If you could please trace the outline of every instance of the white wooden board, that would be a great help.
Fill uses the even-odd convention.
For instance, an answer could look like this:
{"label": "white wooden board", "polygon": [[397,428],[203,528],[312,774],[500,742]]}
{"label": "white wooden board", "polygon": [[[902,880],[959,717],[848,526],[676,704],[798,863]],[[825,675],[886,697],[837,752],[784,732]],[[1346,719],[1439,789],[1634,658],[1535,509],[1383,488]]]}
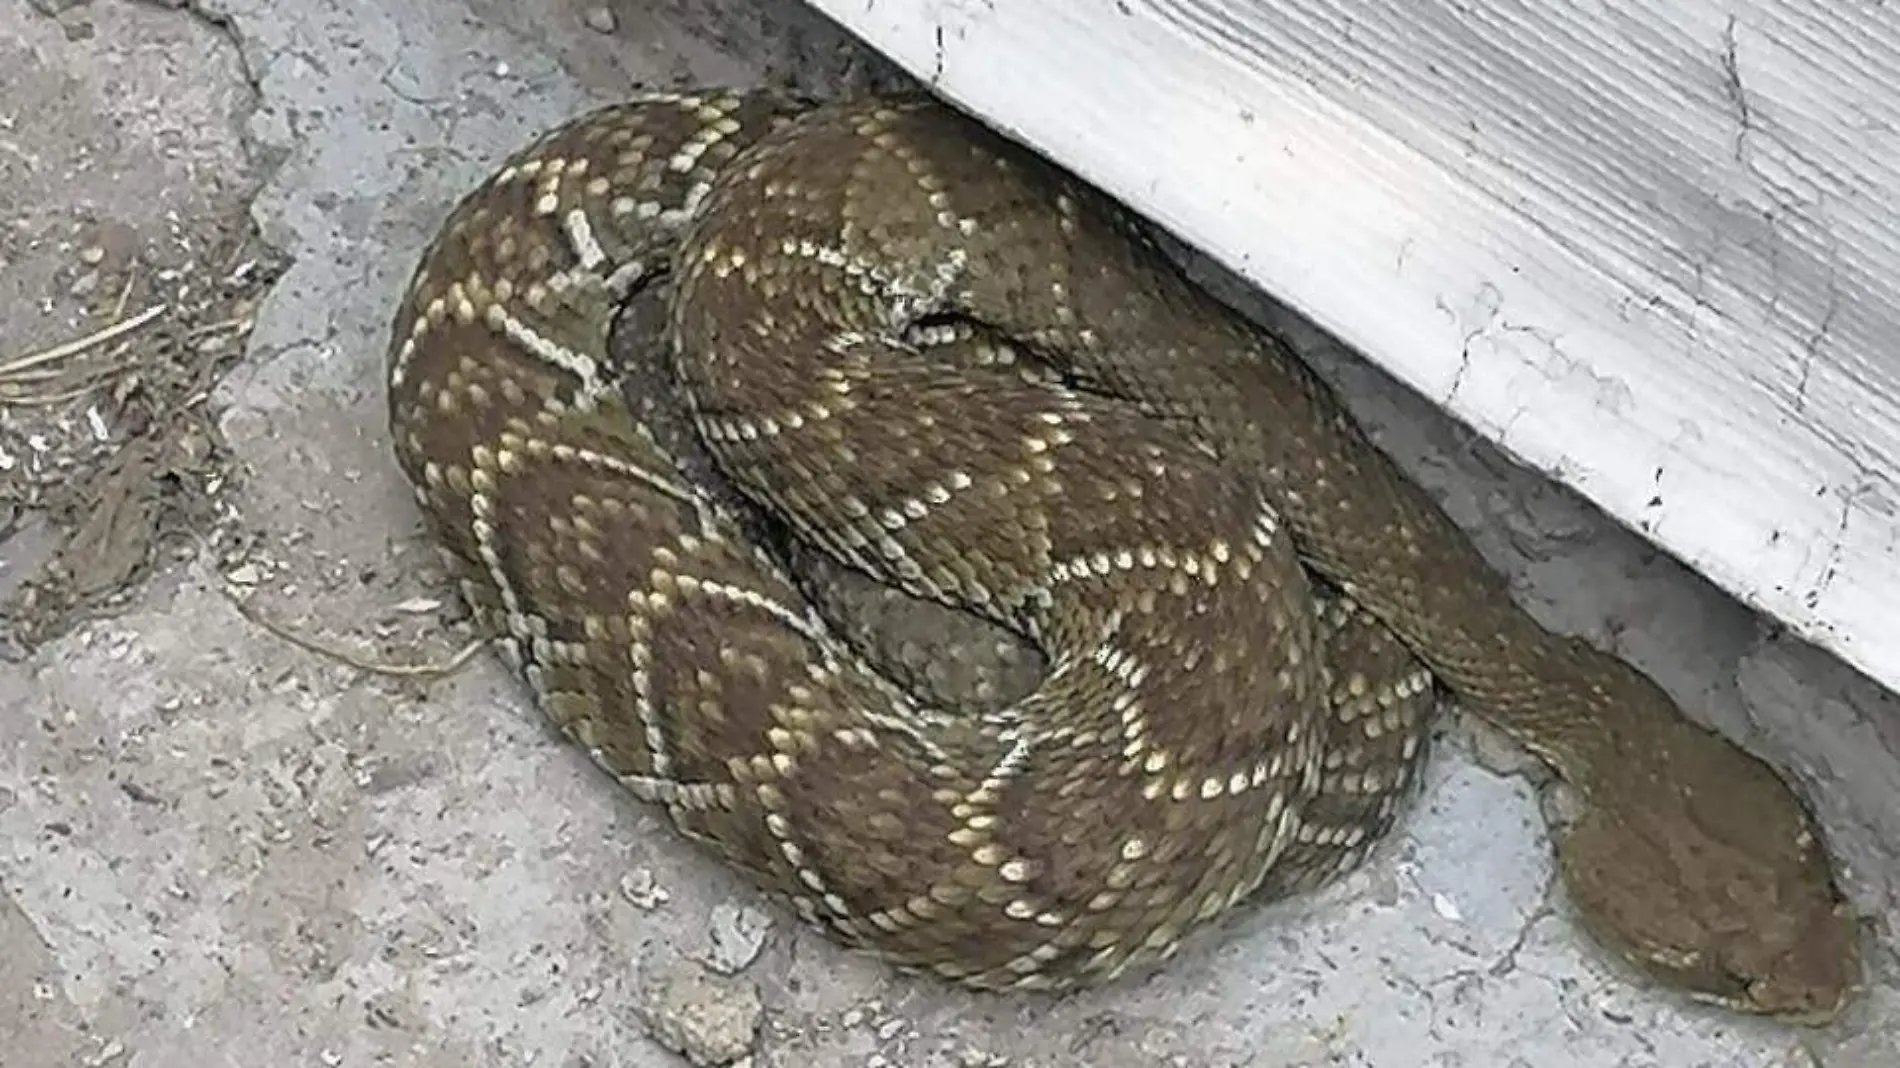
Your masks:
{"label": "white wooden board", "polygon": [[1900,4],[1805,0],[1597,0],[1591,4],[1367,0],[808,0],[944,94],[1123,200],[1331,331],[1520,457],[1562,479],[1732,592],[1891,687],[1900,690]]}

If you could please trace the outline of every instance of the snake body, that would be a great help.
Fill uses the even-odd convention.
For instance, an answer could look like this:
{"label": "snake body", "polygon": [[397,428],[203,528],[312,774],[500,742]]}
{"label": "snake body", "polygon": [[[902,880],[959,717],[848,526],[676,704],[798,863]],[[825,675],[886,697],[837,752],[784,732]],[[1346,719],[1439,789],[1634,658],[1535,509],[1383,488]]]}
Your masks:
{"label": "snake body", "polygon": [[[1434,702],[1444,690],[1541,757],[1574,789],[1581,815],[1557,837],[1560,869],[1577,917],[1606,944],[1667,981],[1740,1010],[1815,1021],[1834,1015],[1857,977],[1856,929],[1803,807],[1768,767],[1685,718],[1653,683],[1616,659],[1536,625],[1445,514],[1364,437],[1329,391],[1272,338],[1189,283],[1111,201],[980,124],[921,95],[816,104],[770,91],[714,89],[646,98],[579,116],[519,151],[457,206],[419,264],[392,328],[388,388],[395,453],[480,625],[492,628],[546,716],[619,781],[841,942],[974,988],[1062,989],[1102,982],[1170,955],[1186,935],[1243,902],[1292,894],[1349,871],[1388,830],[1417,779]],[[965,708],[907,687],[812,600],[776,548],[792,541],[918,601],[961,610],[1018,636],[1047,659],[1036,685],[996,708]]]}

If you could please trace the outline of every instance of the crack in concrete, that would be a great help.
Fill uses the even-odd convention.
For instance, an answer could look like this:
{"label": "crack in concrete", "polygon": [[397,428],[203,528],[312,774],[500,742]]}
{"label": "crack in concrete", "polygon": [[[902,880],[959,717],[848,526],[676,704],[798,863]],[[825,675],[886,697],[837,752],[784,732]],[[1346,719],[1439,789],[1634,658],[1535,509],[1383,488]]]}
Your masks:
{"label": "crack in concrete", "polygon": [[1839,266],[1838,255],[1829,255],[1827,259],[1827,273],[1825,285],[1825,304],[1820,320],[1804,341],[1796,386],[1794,408],[1797,413],[1805,413],[1809,400],[1808,391],[1815,366],[1821,358],[1823,345],[1827,340],[1841,306],[1841,297],[1838,280]]}
{"label": "crack in concrete", "polygon": [[1733,156],[1736,162],[1746,164],[1745,157],[1746,141],[1753,125],[1753,113],[1749,97],[1743,85],[1738,57],[1737,30],[1738,17],[1731,15],[1725,24],[1720,59],[1723,72],[1723,90],[1737,113],[1738,126],[1733,145]]}

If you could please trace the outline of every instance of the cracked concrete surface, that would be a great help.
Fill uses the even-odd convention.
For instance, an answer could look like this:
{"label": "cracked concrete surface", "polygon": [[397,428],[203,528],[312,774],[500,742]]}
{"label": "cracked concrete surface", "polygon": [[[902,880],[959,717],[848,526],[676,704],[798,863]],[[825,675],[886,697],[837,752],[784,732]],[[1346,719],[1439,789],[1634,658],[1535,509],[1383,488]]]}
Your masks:
{"label": "cracked concrete surface", "polygon": [[[260,306],[246,357],[210,400],[237,463],[217,552],[168,557],[126,604],[0,671],[0,1043],[6,1068],[78,1064],[664,1065],[750,1057],[753,1065],[1602,1066],[1614,1065],[1875,1068],[1900,1064],[1900,969],[1892,921],[1900,880],[1900,701],[1754,617],[1560,491],[1526,474],[1263,300],[1242,301],[1293,331],[1400,459],[1445,500],[1548,622],[1616,646],[1703,717],[1783,762],[1812,797],[1850,868],[1847,886],[1870,918],[1870,989],[1833,1029],[1795,1031],[1698,1007],[1649,986],[1581,939],[1553,882],[1536,775],[1526,758],[1465,722],[1448,722],[1419,808],[1365,871],[1312,898],[1244,914],[1150,979],[1062,1000],[969,996],[902,979],[799,928],[609,784],[538,722],[491,659],[436,682],[369,674],[285,644],[239,614],[220,590],[236,580],[270,618],[366,656],[417,661],[454,648],[447,594],[383,441],[379,360],[392,304],[431,228],[498,155],[562,116],[652,82],[790,80],[825,90],[877,72],[822,21],[784,0],[730,18],[691,1],[516,6],[485,0],[140,3],[101,0],[0,8],[0,359],[78,333],[73,261],[105,225],[151,259],[182,233],[205,243],[251,226],[294,261]],[[28,525],[0,526],[0,581],[32,556]]]}

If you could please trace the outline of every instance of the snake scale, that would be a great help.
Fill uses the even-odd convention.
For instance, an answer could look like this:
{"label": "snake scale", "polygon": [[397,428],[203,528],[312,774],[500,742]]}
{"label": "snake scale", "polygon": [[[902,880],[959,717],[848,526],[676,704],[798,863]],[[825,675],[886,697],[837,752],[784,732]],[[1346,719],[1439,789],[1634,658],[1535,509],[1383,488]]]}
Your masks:
{"label": "snake scale", "polygon": [[[1435,700],[1445,692],[1543,759],[1574,791],[1579,814],[1553,833],[1568,901],[1600,942],[1694,997],[1807,1023],[1832,1018],[1859,979],[1858,931],[1807,811],[1769,767],[1686,718],[1652,682],[1619,660],[1537,625],[1444,513],[1367,440],[1326,387],[1273,338],[1190,283],[1115,203],[1019,146],[927,95],[817,103],[772,91],[717,88],[643,98],[583,114],[527,145],[459,203],[419,263],[392,328],[389,419],[397,457],[480,625],[491,628],[543,713],[619,782],[842,943],[976,989],[1075,989],[1169,957],[1184,937],[1237,905],[1307,890],[1355,866],[1390,827],[1416,781]],[[878,649],[850,640],[779,549],[790,543],[909,598],[1001,627],[1046,659],[1026,693],[977,709],[901,684]]]}

